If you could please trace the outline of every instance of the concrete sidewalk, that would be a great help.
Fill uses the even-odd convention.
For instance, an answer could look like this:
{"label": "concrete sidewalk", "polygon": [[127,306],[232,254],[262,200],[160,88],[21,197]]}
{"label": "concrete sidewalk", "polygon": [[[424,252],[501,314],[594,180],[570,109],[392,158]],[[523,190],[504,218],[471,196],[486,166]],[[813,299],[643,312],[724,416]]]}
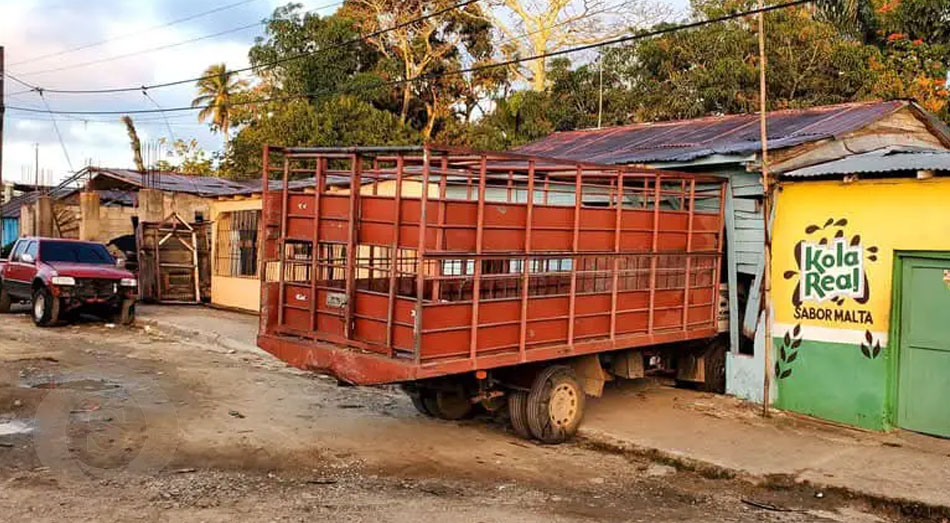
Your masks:
{"label": "concrete sidewalk", "polygon": [[589,400],[587,415],[581,428],[581,437],[588,442],[614,450],[653,455],[682,465],[732,473],[757,481],[806,481],[818,488],[839,488],[870,497],[939,507],[950,511],[950,441],[903,431],[884,434],[849,428],[775,410],[769,418],[762,418],[760,406],[754,406],[731,397],[672,388],[644,380],[610,383],[603,398]]}
{"label": "concrete sidewalk", "polygon": [[[849,428],[775,410],[769,419],[760,416],[760,408],[731,397],[666,387],[650,380],[624,380],[608,384],[603,398],[588,400],[588,411],[579,435],[582,443],[609,450],[654,456],[682,466],[741,476],[754,481],[806,481],[818,488],[839,488],[870,497],[937,507],[950,512],[950,441],[901,431],[884,434]],[[197,306],[138,306],[139,322],[172,334],[240,352],[248,352],[272,358],[256,346],[257,316]]]}
{"label": "concrete sidewalk", "polygon": [[258,317],[252,314],[228,311],[197,305],[160,305],[138,304],[136,308],[137,322],[142,325],[150,326],[170,334],[202,343],[213,344],[228,350],[266,355],[267,353],[257,347],[256,340],[258,329]]}

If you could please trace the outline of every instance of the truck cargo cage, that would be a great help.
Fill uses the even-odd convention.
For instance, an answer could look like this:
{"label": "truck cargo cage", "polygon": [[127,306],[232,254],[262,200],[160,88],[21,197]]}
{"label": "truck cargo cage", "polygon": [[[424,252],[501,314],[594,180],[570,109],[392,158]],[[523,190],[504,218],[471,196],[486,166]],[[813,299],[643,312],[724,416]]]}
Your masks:
{"label": "truck cargo cage", "polygon": [[504,153],[469,151],[449,146],[354,148],[264,148],[261,346],[297,366],[328,371],[354,383],[396,382],[596,352],[714,336],[716,332],[723,232],[724,182],[719,178],[630,167],[597,165]]}

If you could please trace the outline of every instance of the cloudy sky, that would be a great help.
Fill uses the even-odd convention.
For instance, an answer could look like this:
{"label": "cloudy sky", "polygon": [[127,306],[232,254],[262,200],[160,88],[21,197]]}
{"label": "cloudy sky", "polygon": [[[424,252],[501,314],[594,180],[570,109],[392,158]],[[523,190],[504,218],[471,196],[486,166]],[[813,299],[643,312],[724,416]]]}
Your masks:
{"label": "cloudy sky", "polygon": [[[47,89],[89,89],[147,85],[200,76],[209,64],[225,62],[230,69],[247,66],[247,51],[256,36],[264,34],[260,22],[288,0],[0,0],[0,44],[5,47],[7,71],[25,82]],[[7,109],[4,130],[3,179],[33,181],[34,144],[39,144],[40,171],[50,171],[55,182],[88,164],[123,168],[132,164],[126,131],[116,116],[54,116],[65,147],[61,146],[50,115],[19,111],[12,107],[45,108],[44,99],[8,78],[5,86]],[[153,103],[140,92],[101,95],[45,94],[45,102],[53,110],[118,110],[187,107],[194,95],[194,85],[188,84],[148,91]],[[221,148],[221,137],[210,132],[207,125],[197,123],[194,112],[169,113],[168,123],[158,114],[134,116],[143,143],[173,134],[177,138],[197,138],[204,149],[213,151]],[[295,0],[306,9],[329,15],[340,3],[333,0]],[[668,0],[680,8],[686,0]],[[218,36],[204,37],[228,31]]]}
{"label": "cloudy sky", "polygon": [[[0,45],[5,46],[6,70],[22,80],[44,88],[88,89],[146,85],[199,76],[209,64],[225,62],[230,69],[248,65],[247,52],[255,37],[263,34],[263,24],[258,24],[287,0],[0,0]],[[6,180],[32,179],[35,143],[39,144],[41,170],[51,170],[55,179],[62,179],[71,167],[76,170],[88,164],[106,166],[131,166],[131,158],[126,131],[116,116],[55,116],[70,162],[59,143],[50,115],[7,109],[4,130],[3,174]],[[155,103],[164,108],[188,106],[195,93],[193,84],[149,91],[154,103],[139,92],[103,95],[45,94],[45,100],[53,110],[103,110],[156,109]],[[207,125],[197,123],[194,111],[168,114],[168,125],[159,114],[133,116],[143,142],[169,136],[169,127],[177,138],[197,138],[206,150],[215,151],[221,147],[221,137],[210,132]],[[43,99],[7,77],[5,90],[7,106],[44,108]],[[340,4],[331,0],[296,0],[307,9],[317,9],[324,14],[330,13]],[[153,51],[150,50],[253,24],[251,28]],[[219,8],[218,12],[195,16]],[[171,23],[194,15],[190,20]]]}

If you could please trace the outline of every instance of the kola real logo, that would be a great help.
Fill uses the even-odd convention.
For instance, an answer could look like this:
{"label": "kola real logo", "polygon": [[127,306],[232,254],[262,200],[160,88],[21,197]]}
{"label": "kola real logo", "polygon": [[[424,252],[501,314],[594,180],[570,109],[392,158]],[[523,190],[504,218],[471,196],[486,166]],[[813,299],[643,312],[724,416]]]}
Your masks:
{"label": "kola real logo", "polygon": [[803,242],[799,244],[801,264],[800,300],[822,302],[829,299],[842,297],[859,298],[864,295],[866,285],[863,261],[863,246],[859,243],[850,245],[842,238],[837,238],[830,243],[819,243]]}

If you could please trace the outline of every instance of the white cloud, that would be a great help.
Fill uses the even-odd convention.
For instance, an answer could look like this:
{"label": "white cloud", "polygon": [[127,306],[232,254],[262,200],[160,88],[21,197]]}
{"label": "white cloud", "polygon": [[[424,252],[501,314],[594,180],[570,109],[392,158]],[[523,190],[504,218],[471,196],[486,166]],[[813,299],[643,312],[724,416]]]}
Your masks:
{"label": "white cloud", "polygon": [[[179,24],[154,29],[170,21],[232,3],[215,0],[99,0],[86,3],[72,0],[0,0],[0,27],[8,71],[40,87],[86,89],[159,83],[199,76],[209,64],[224,62],[232,69],[248,65],[247,52],[255,37],[263,34],[263,26],[153,52],[59,71],[30,75],[46,69],[61,68],[154,48],[257,22],[269,16],[275,8],[288,2],[279,0],[258,0]],[[56,179],[65,178],[69,169],[49,115],[9,109],[6,114],[3,163],[4,176],[16,180],[24,167],[33,168],[33,143],[40,143],[41,169],[53,169]],[[56,116],[57,122],[74,168],[81,168],[89,159],[95,165],[130,166],[131,158],[126,131],[117,116]],[[47,93],[46,101],[53,110],[100,110],[155,109],[155,104],[138,92],[94,96]],[[221,148],[221,137],[210,132],[207,126],[198,124],[192,111],[167,115],[176,138],[195,138],[210,152]],[[191,83],[170,88],[153,90],[148,94],[163,108],[188,106],[194,93]],[[132,115],[143,142],[169,135],[168,126],[159,114]],[[7,106],[45,108],[44,103],[34,92],[7,97]],[[330,0],[305,0],[304,10],[330,4]],[[108,39],[107,43],[53,56],[45,56]],[[5,90],[9,95],[25,89],[9,79]]]}

